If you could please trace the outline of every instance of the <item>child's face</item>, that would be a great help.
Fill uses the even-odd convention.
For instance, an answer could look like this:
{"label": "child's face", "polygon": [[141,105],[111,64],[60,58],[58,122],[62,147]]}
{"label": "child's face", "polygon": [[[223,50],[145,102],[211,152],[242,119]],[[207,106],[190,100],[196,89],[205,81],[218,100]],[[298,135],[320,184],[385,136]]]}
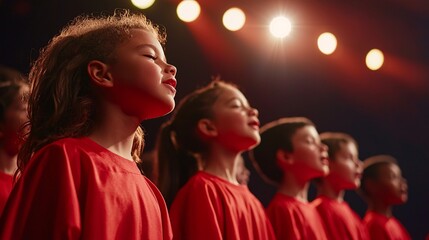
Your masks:
{"label": "child's face", "polygon": [[175,103],[174,99],[176,91],[176,81],[175,76],[177,71],[175,67],[167,63],[162,47],[153,34],[142,29],[133,29],[131,38],[118,46],[114,53],[115,57],[115,61],[110,67],[110,72],[114,80],[114,86],[111,94],[114,94],[115,99],[126,113],[138,117],[142,120],[161,116],[166,114],[173,110]]}
{"label": "child's face", "polygon": [[375,191],[380,194],[380,198],[384,199],[384,202],[390,205],[398,204],[402,204],[406,202],[408,198],[408,188],[406,180],[402,177],[401,170],[397,164],[390,163],[388,164],[384,164],[378,168],[378,177],[375,183],[379,191]]}
{"label": "child's face", "polygon": [[327,156],[327,146],[321,143],[318,133],[314,126],[305,126],[297,130],[292,137],[293,152],[290,154],[294,161],[294,169],[295,173],[300,175],[301,177],[309,180],[315,178],[325,176],[329,171]]}
{"label": "child's face", "polygon": [[18,133],[22,125],[28,120],[27,109],[27,102],[24,97],[24,96],[28,94],[29,88],[27,85],[23,85],[20,89],[17,95],[11,104],[7,107],[5,112],[4,121],[0,122],[1,142],[6,151],[10,156],[14,156],[18,153],[19,149]]}
{"label": "child's face", "polygon": [[250,149],[260,142],[259,128],[258,111],[255,109],[250,107],[245,97],[238,89],[231,87],[227,87],[222,92],[214,104],[212,109],[214,118],[210,120],[216,130],[216,135],[213,139],[225,147],[233,151],[242,151]]}
{"label": "child's face", "polygon": [[350,189],[355,189],[360,186],[360,182],[362,171],[362,163],[358,157],[358,151],[356,145],[353,142],[343,143],[340,148],[329,162],[329,174],[326,179],[339,190]]}

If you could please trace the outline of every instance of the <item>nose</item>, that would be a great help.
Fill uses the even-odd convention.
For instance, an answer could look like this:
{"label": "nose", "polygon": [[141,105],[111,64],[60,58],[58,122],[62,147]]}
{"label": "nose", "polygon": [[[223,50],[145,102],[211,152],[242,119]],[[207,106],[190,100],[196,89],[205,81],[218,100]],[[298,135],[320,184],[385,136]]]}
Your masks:
{"label": "nose", "polygon": [[259,116],[259,112],[256,108],[250,107],[249,108],[250,115],[258,117]]}
{"label": "nose", "polygon": [[357,161],[357,168],[361,171],[363,171],[363,163],[359,158]]}
{"label": "nose", "polygon": [[328,152],[328,146],[325,144],[324,143],[320,143],[320,148],[321,152]]}
{"label": "nose", "polygon": [[167,64],[164,70],[165,73],[170,73],[174,76],[175,76],[177,72],[177,68],[173,65],[169,64]]}

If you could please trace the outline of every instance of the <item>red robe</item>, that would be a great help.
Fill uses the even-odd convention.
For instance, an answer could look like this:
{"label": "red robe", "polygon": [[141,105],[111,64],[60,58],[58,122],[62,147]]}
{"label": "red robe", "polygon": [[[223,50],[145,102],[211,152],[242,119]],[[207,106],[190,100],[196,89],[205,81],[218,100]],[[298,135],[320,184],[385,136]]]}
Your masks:
{"label": "red robe", "polygon": [[341,240],[345,239],[352,240],[368,240],[369,238],[366,229],[363,225],[359,216],[350,208],[348,204],[344,201],[340,202],[325,196],[319,196],[311,203],[318,211],[324,224],[324,228],[328,239],[335,240]]}
{"label": "red robe", "polygon": [[175,240],[237,240],[241,239],[246,240],[268,240],[275,239],[270,223],[266,216],[262,205],[245,185],[235,185],[225,180],[213,175],[203,172],[197,172],[178,193],[172,204],[170,211],[171,221]]}
{"label": "red robe", "polygon": [[66,138],[47,145],[34,155],[13,189],[0,221],[0,239],[154,239],[172,239],[171,229],[166,206],[162,196],[154,185],[141,174],[135,163],[119,156],[109,151],[88,138]]}
{"label": "red robe", "polygon": [[12,189],[13,183],[13,175],[10,175],[0,171],[0,217],[3,209],[9,196]]}
{"label": "red robe", "polygon": [[266,211],[271,222],[277,239],[282,240],[327,240],[322,221],[316,209],[309,203],[300,201],[295,198],[279,193],[277,193],[269,204]]}
{"label": "red robe", "polygon": [[367,227],[371,240],[410,240],[411,238],[408,232],[405,228],[396,218],[392,217],[389,218],[385,216],[372,211],[367,211],[364,217],[363,222],[366,227]]}

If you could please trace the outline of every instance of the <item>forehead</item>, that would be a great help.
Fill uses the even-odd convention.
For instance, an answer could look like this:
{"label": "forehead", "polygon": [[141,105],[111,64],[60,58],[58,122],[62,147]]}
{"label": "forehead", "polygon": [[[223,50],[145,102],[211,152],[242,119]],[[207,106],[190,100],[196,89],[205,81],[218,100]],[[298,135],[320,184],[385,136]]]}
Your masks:
{"label": "forehead", "polygon": [[385,164],[381,164],[379,167],[378,172],[380,176],[383,176],[388,175],[392,173],[399,174],[401,173],[401,170],[397,164],[391,163],[387,163]]}
{"label": "forehead", "polygon": [[238,100],[245,104],[248,104],[247,101],[246,97],[243,94],[243,93],[236,88],[228,86],[224,86],[226,87],[223,87],[219,94],[219,96],[216,102],[221,104],[223,103],[227,103],[234,100]]}
{"label": "forehead", "polygon": [[125,48],[137,48],[140,46],[151,45],[161,52],[163,51],[161,44],[158,39],[156,34],[148,30],[135,28],[130,30],[129,37],[128,39],[120,44],[119,43],[118,49]]}
{"label": "forehead", "polygon": [[293,137],[295,139],[304,139],[308,138],[308,137],[319,138],[319,135],[315,127],[311,125],[307,125],[297,129],[294,134]]}
{"label": "forehead", "polygon": [[354,142],[348,141],[346,142],[341,142],[339,143],[339,147],[338,151],[341,152],[347,152],[345,153],[353,152],[357,152],[357,148],[356,144],[352,143]]}

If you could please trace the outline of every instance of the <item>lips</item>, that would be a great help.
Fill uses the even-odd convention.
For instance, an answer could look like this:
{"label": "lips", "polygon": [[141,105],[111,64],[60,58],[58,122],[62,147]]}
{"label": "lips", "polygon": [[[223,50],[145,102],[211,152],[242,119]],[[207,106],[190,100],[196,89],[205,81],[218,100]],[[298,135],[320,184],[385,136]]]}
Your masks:
{"label": "lips", "polygon": [[259,121],[255,120],[253,122],[252,120],[249,124],[249,126],[250,126],[256,129],[259,129],[259,125],[260,125]]}
{"label": "lips", "polygon": [[177,81],[174,79],[170,79],[163,81],[163,84],[166,84],[172,86],[174,88],[176,88],[177,85]]}
{"label": "lips", "polygon": [[322,164],[325,165],[329,165],[329,158],[326,156],[322,156],[321,159]]}

